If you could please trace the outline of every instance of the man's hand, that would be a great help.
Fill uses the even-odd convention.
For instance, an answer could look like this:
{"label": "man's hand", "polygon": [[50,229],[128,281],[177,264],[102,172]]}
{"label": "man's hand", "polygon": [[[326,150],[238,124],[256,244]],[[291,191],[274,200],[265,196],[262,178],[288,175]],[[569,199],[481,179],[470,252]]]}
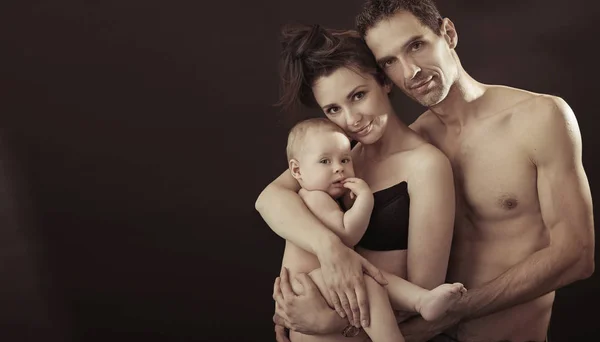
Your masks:
{"label": "man's hand", "polygon": [[276,341],[279,342],[290,342],[289,337],[289,330],[282,325],[280,325],[276,323],[275,326]]}
{"label": "man's hand", "polygon": [[368,302],[364,280],[363,272],[369,275],[381,285],[387,285],[387,282],[380,270],[354,251],[346,246],[339,239],[336,242],[320,249],[317,256],[321,265],[322,274],[325,285],[329,292],[330,299],[339,315],[343,318],[347,317],[352,324],[357,327],[368,327],[370,315]]}
{"label": "man's hand", "polygon": [[287,269],[283,267],[280,276],[275,280],[273,297],[276,301],[276,312],[273,318],[275,324],[283,326],[295,331],[308,335],[337,333],[341,332],[348,323],[346,319],[341,319],[329,306],[321,294],[317,286],[307,274],[299,274],[296,278],[303,287],[303,292],[297,294],[292,290]]}

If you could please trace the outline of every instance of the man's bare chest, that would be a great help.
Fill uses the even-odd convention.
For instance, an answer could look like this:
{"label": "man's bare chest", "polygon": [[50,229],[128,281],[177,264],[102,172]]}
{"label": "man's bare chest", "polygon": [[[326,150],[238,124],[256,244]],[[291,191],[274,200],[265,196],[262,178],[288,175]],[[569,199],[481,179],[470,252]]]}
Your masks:
{"label": "man's bare chest", "polygon": [[457,213],[471,216],[475,219],[489,220],[506,218],[517,215],[537,204],[536,170],[534,164],[530,161],[526,152],[516,139],[503,131],[491,132],[484,134],[466,134],[460,137],[451,137],[437,142],[437,147],[444,152],[452,164],[457,200]]}

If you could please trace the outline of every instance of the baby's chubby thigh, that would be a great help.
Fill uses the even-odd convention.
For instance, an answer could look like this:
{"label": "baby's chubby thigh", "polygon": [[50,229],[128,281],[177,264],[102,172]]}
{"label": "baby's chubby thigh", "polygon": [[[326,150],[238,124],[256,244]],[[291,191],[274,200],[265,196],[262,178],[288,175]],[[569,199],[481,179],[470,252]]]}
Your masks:
{"label": "baby's chubby thigh", "polygon": [[[318,268],[307,274],[313,281],[316,285],[322,296],[323,296],[330,308],[334,308],[334,305],[332,301],[328,290],[323,279],[322,272],[320,268]],[[364,275],[364,280],[367,299],[375,296],[388,298],[387,294],[387,290],[379,284],[373,279],[370,276]],[[291,282],[292,288],[294,292],[299,295],[304,293],[304,288],[302,284],[296,278],[296,276],[291,276]]]}
{"label": "baby's chubby thigh", "polygon": [[[334,307],[323,279],[322,273],[320,267],[308,273],[308,275],[316,285],[319,291],[326,301],[328,305],[332,308]],[[299,295],[304,294],[305,290],[301,282],[297,280],[297,275],[292,275],[290,281],[292,288],[293,292]]]}

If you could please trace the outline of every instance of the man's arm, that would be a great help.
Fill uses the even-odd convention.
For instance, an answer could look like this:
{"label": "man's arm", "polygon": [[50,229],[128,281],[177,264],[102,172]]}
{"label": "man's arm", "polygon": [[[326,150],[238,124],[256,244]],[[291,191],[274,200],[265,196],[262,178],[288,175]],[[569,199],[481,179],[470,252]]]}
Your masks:
{"label": "man's arm", "polygon": [[360,326],[360,321],[365,321],[368,326],[369,310],[363,275],[363,271],[371,276],[382,285],[388,284],[381,272],[365,259],[343,244],[340,239],[311,213],[297,193],[299,186],[288,170],[264,189],[257,199],[255,207],[270,228],[279,236],[316,255],[321,265],[324,282],[329,290],[331,299],[338,314],[342,317],[348,316],[353,323]]}
{"label": "man's arm", "polygon": [[582,146],[580,133],[574,113],[562,99],[547,97],[539,98],[538,111],[530,114],[531,120],[526,124],[528,133],[526,143],[531,153],[533,162],[537,168],[537,186],[541,212],[544,223],[549,230],[551,239],[550,246],[536,252],[495,279],[478,288],[470,289],[465,298],[462,317],[467,319],[481,317],[536,298],[576,281],[591,276],[594,269],[594,240],[592,202],[588,181],[582,163]]}
{"label": "man's arm", "polygon": [[273,318],[275,324],[286,327],[289,329],[310,335],[339,334],[348,324],[348,320],[337,315],[335,311],[330,308],[320,292],[317,286],[308,274],[302,273],[296,275],[296,280],[301,283],[303,292],[297,294],[293,292],[289,277],[288,271],[283,267],[279,276],[276,280],[274,286],[273,297],[277,303],[276,308],[276,312]]}
{"label": "man's arm", "polygon": [[537,168],[538,194],[543,221],[549,230],[551,239],[550,246],[536,252],[495,279],[478,288],[470,288],[452,313],[435,322],[428,322],[419,317],[403,323],[400,326],[407,342],[425,341],[461,321],[481,317],[532,300],[573,282],[590,276],[594,269],[594,240],[592,202],[589,187],[581,159],[581,137],[574,113],[562,99],[545,97],[541,99],[541,105],[536,113],[529,113],[532,120],[524,125],[523,130],[528,132],[526,144],[531,152],[533,162]]}

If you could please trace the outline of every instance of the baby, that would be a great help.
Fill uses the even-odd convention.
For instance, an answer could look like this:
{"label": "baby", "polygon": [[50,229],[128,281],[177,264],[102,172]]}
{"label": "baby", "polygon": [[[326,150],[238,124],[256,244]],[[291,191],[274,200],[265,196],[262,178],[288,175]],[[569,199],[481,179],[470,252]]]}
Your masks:
{"label": "baby", "polygon": [[[304,120],[296,125],[290,130],[286,149],[290,172],[300,185],[299,195],[312,213],[339,237],[348,247],[354,247],[362,237],[368,226],[374,203],[373,193],[364,180],[355,177],[352,160],[350,141],[341,128],[325,118]],[[364,329],[372,341],[404,341],[397,325],[393,309],[416,312],[428,320],[435,320],[445,313],[460,297],[467,290],[459,283],[442,285],[430,291],[422,288],[392,274],[383,272],[388,284],[384,288],[368,276],[364,277],[370,306],[371,322],[370,326]],[[297,293],[302,293],[302,286],[295,278],[296,273],[308,273],[316,284],[329,305],[333,307],[320,273],[320,265],[316,256],[287,241],[281,266],[288,269],[293,290]],[[314,336],[309,337],[292,331],[289,339],[296,340],[334,341],[343,339],[342,335]]]}

